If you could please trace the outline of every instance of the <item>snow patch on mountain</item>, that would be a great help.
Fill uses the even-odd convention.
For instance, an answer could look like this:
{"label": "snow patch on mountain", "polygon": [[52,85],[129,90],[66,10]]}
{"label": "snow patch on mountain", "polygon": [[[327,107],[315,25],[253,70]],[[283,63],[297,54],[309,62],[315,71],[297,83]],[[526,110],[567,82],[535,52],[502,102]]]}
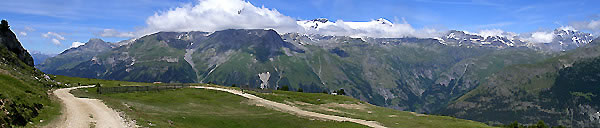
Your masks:
{"label": "snow patch on mountain", "polygon": [[493,47],[499,48],[516,47],[520,47],[522,46],[544,51],[564,51],[583,46],[591,42],[595,38],[592,34],[579,31],[570,26],[564,26],[551,31],[539,31],[530,33],[518,34],[511,32],[506,32],[498,29],[482,30],[477,33],[472,33],[465,31],[460,31],[452,30],[448,32],[443,36],[436,38],[440,43],[445,45],[464,46]]}
{"label": "snow patch on mountain", "polygon": [[323,18],[317,18],[319,19],[307,20],[303,20],[297,21],[298,25],[305,29],[300,32],[311,34],[331,35],[338,36],[346,36],[358,38],[365,37],[386,38],[409,37],[432,38],[441,35],[441,32],[434,29],[426,29],[418,30],[414,28],[404,20],[402,23],[394,23],[388,20],[383,18],[375,19],[370,21],[362,22],[349,22],[340,20],[333,22],[330,20]]}

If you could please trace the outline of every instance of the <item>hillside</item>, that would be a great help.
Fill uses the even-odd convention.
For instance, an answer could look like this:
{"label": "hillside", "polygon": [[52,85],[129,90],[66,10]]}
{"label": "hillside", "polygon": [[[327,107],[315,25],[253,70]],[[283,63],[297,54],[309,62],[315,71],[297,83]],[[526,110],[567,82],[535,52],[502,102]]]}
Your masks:
{"label": "hillside", "polygon": [[599,39],[595,39],[590,45],[566,52],[561,55],[544,60],[537,63],[516,65],[508,67],[501,71],[489,77],[487,81],[472,91],[462,96],[446,108],[441,110],[440,113],[457,117],[487,122],[494,124],[502,123],[506,124],[512,122],[517,121],[525,123],[534,123],[541,120],[552,125],[560,125],[576,127],[591,127],[598,126],[598,105],[593,99],[597,92],[594,92],[595,85],[595,81],[600,78],[597,74],[596,69],[598,64],[597,59],[600,55]]}
{"label": "hillside", "polygon": [[51,96],[47,95],[47,90],[53,87],[56,87],[56,83],[53,82],[50,77],[33,67],[33,60],[26,50],[24,50],[21,44],[10,29],[7,22],[4,19],[0,25],[0,82],[0,127],[16,127],[41,125],[50,121],[60,114],[60,104],[55,101],[51,100]]}
{"label": "hillside", "polygon": [[[52,74],[79,77],[142,82],[154,82],[213,83],[223,85],[241,85],[257,88],[277,89],[287,84],[293,90],[302,89],[307,92],[329,92],[343,88],[353,97],[377,105],[396,109],[430,113],[444,107],[450,101],[473,89],[487,76],[509,65],[533,63],[550,56],[527,48],[514,47],[500,49],[487,47],[455,46],[445,45],[434,39],[406,38],[353,38],[345,36],[305,35],[294,33],[280,35],[272,30],[256,30],[230,29],[212,33],[200,32],[159,32],[136,39],[129,43],[102,53],[88,52],[78,49],[66,50],[86,54],[81,56],[59,55],[39,66],[42,71]],[[68,65],[51,60],[68,59],[73,58]]]}
{"label": "hillside", "polygon": [[[148,91],[125,93],[119,93],[97,94],[94,87],[72,91],[76,96],[102,99],[108,106],[123,112],[130,118],[135,120],[139,126],[172,127],[294,127],[366,127],[355,123],[345,122],[340,122],[291,114],[281,110],[262,105],[256,101],[226,92],[206,89],[181,89],[158,91]],[[379,122],[386,127],[437,127],[441,126],[458,127],[489,127],[483,123],[441,116],[426,115],[400,111],[376,106],[345,96],[316,93],[309,93],[278,91],[270,93],[262,93],[245,90],[245,92],[273,101],[289,105],[313,112],[342,116]],[[196,86],[204,86],[238,90],[239,88],[226,87],[214,85],[196,84],[190,84]],[[63,77],[62,79],[74,82],[76,78]]]}

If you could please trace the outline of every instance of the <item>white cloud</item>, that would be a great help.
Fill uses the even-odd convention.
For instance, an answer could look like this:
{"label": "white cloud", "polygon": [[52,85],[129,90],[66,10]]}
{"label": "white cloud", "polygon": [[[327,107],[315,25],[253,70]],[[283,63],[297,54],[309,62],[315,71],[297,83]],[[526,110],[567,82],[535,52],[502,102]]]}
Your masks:
{"label": "white cloud", "polygon": [[147,34],[162,31],[216,31],[226,29],[266,29],[268,28],[277,30],[279,32],[291,32],[295,31],[300,27],[295,23],[295,19],[280,13],[276,10],[263,7],[257,7],[248,2],[237,0],[201,0],[195,5],[189,4],[166,11],[157,13],[146,20],[147,27],[138,32],[140,34]]}
{"label": "white cloud", "polygon": [[576,29],[572,26],[562,26],[558,28],[559,30],[570,31],[577,31],[577,29]]}
{"label": "white cloud", "polygon": [[48,32],[44,34],[41,35],[46,38],[50,38],[53,44],[58,45],[62,44],[61,43],[60,40],[65,40],[65,37],[57,33],[53,32]]}
{"label": "white cloud", "polygon": [[209,32],[227,29],[274,29],[280,33],[287,33],[291,32],[346,36],[361,37],[365,36],[372,37],[436,37],[443,32],[430,28],[426,28],[418,30],[414,28],[404,20],[400,23],[393,23],[386,20],[384,22],[380,19],[367,22],[348,22],[341,20],[334,22],[330,22],[329,27],[321,27],[316,30],[305,26],[302,22],[288,16],[282,14],[275,9],[271,9],[263,7],[257,7],[248,2],[240,0],[201,0],[195,5],[189,4],[162,12],[154,13],[156,14],[146,19],[147,26],[132,35],[140,36],[160,31],[204,31]]}
{"label": "white cloud", "polygon": [[492,36],[506,37],[507,38],[511,40],[514,39],[515,36],[518,36],[518,34],[511,32],[506,32],[502,30],[498,29],[484,29],[486,30],[481,30],[475,35],[479,35],[485,38]]}
{"label": "white cloud", "polygon": [[129,38],[134,37],[136,36],[132,33],[134,32],[120,32],[114,29],[105,29],[101,32],[97,34],[100,36],[103,37],[120,37]]}
{"label": "white cloud", "polygon": [[70,48],[75,48],[85,44],[86,43],[79,42],[75,41],[77,42],[73,42]]}
{"label": "white cloud", "polygon": [[23,30],[30,32],[35,31],[35,29],[31,27],[27,26],[23,28],[25,29]]}
{"label": "white cloud", "polygon": [[583,30],[600,31],[600,20],[592,20],[590,21],[585,21],[575,22],[571,23],[572,26],[577,29]]}
{"label": "white cloud", "polygon": [[340,20],[333,22],[327,21],[327,22],[307,20],[308,21],[297,21],[297,23],[305,29],[299,32],[318,34],[343,36],[362,37],[426,37],[434,37],[439,36],[442,32],[432,28],[426,28],[419,30],[414,29],[411,25],[404,21],[404,19],[402,23],[393,23],[385,19],[381,18],[376,20],[372,20],[368,22],[347,22]]}
{"label": "white cloud", "polygon": [[27,26],[25,27],[24,27],[23,31],[19,32],[19,35],[23,36],[27,36],[28,34],[28,32],[32,32],[36,30],[31,27]]}
{"label": "white cloud", "polygon": [[551,32],[535,32],[531,34],[532,35],[524,39],[534,43],[548,43],[552,42],[555,36],[555,34]]}
{"label": "white cloud", "polygon": [[51,40],[53,44],[58,45],[62,44],[61,43],[58,39],[52,38]]}
{"label": "white cloud", "polygon": [[66,39],[61,35],[57,33],[53,32],[48,32],[44,34],[41,35],[46,38],[51,38],[53,37],[57,39],[64,40]]}
{"label": "white cloud", "polygon": [[503,36],[501,35],[505,32],[503,30],[497,29],[488,29],[484,30],[479,30],[481,31],[477,34],[484,37],[495,36]]}

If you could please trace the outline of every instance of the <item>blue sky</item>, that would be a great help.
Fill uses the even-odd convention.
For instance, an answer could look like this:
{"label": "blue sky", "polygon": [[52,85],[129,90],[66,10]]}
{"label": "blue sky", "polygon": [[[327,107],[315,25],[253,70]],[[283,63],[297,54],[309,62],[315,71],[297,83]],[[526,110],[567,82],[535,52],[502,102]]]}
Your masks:
{"label": "blue sky", "polygon": [[[437,0],[249,0],[248,2],[257,7],[263,7],[276,10],[283,15],[296,20],[305,20],[324,17],[334,21],[338,20],[349,21],[368,21],[380,18],[384,18],[396,23],[405,22],[415,29],[430,28],[441,30],[464,30],[474,32],[487,29],[498,29],[509,32],[523,33],[552,30],[559,27],[593,22],[600,19],[600,2],[592,0],[550,0],[546,1],[524,0],[459,0],[455,1]],[[131,33],[150,27],[147,20],[156,14],[160,15],[177,7],[193,6],[202,2],[194,0],[97,0],[9,0],[1,2],[0,18],[8,20],[12,29],[18,36],[26,49],[33,51],[39,51],[45,53],[59,53],[71,46],[73,42],[86,42],[91,38],[100,38],[106,41],[114,42],[130,38],[129,36],[103,36],[102,33],[108,29],[116,32]],[[583,31],[597,33],[600,29],[593,25],[583,27],[575,27]],[[52,42],[55,40],[61,43]]]}

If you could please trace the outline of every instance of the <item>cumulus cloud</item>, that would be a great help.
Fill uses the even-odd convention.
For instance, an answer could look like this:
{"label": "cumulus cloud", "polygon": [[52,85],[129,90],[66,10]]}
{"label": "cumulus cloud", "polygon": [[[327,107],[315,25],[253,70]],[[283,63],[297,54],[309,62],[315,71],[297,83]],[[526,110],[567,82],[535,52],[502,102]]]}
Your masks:
{"label": "cumulus cloud", "polygon": [[28,32],[32,32],[36,30],[31,27],[25,26],[27,27],[24,27],[23,31],[19,32],[18,34],[22,36],[27,36],[28,34]]}
{"label": "cumulus cloud", "polygon": [[589,21],[585,21],[573,22],[571,24],[574,28],[582,30],[583,30],[600,31],[600,20],[593,20]]}
{"label": "cumulus cloud", "polygon": [[60,45],[62,43],[57,39],[53,38],[52,40],[51,38],[52,43],[56,45]]}
{"label": "cumulus cloud", "polygon": [[417,30],[405,21],[401,23],[393,23],[385,19],[381,18],[376,20],[372,20],[368,22],[347,22],[340,20],[333,22],[322,19],[319,21],[313,20],[301,21],[297,21],[297,25],[298,24],[304,28],[300,32],[316,34],[331,35],[345,36],[360,37],[433,37],[438,36],[441,32],[431,28],[425,28],[421,30]]}
{"label": "cumulus cloud", "polygon": [[104,29],[103,31],[98,33],[97,35],[101,36],[102,37],[117,37],[128,38],[135,37],[134,33],[132,32],[121,32],[114,29]]}
{"label": "cumulus cloud", "polygon": [[189,4],[166,11],[157,13],[150,17],[146,21],[147,27],[139,32],[142,34],[147,34],[160,31],[214,31],[226,29],[274,29],[280,32],[293,32],[299,28],[294,19],[288,16],[283,15],[276,10],[263,7],[257,7],[248,2],[237,0],[201,0],[195,5]]}
{"label": "cumulus cloud", "polygon": [[[405,21],[397,23],[393,23],[383,19],[374,20],[366,22],[349,22],[341,20],[330,22],[330,26],[317,29],[308,28],[303,24],[295,19],[280,13],[275,9],[254,6],[249,2],[238,0],[199,0],[197,4],[189,4],[166,11],[156,13],[146,20],[146,27],[134,33],[126,33],[127,36],[131,35],[140,36],[160,31],[204,31],[209,32],[227,29],[274,29],[280,33],[288,33],[292,32],[318,34],[361,37],[365,36],[372,37],[435,37],[442,34],[442,32],[432,28],[415,29]],[[105,30],[105,33],[117,32]],[[113,36],[116,34],[106,34]]]}
{"label": "cumulus cloud", "polygon": [[479,30],[481,31],[477,34],[484,37],[495,36],[501,36],[504,32],[503,30],[497,29],[488,29],[484,30]]}
{"label": "cumulus cloud", "polygon": [[65,38],[61,35],[57,33],[53,32],[48,32],[44,34],[42,34],[43,37],[48,38],[52,38],[53,37],[61,40],[65,40]]}
{"label": "cumulus cloud", "polygon": [[24,26],[24,30],[30,32],[35,31],[35,29],[31,27],[26,26],[25,28]]}
{"label": "cumulus cloud", "polygon": [[42,37],[51,39],[51,42],[56,45],[60,45],[61,44],[60,40],[65,40],[65,37],[57,33],[53,32],[48,32],[43,34],[42,33]]}
{"label": "cumulus cloud", "polygon": [[77,42],[72,42],[70,49],[71,48],[75,48],[85,44],[85,43],[80,42],[76,41]]}
{"label": "cumulus cloud", "polygon": [[524,39],[534,43],[548,43],[552,42],[555,36],[555,34],[551,32],[535,32],[528,36]]}
{"label": "cumulus cloud", "polygon": [[562,26],[558,28],[558,30],[571,31],[579,31],[572,26]]}

